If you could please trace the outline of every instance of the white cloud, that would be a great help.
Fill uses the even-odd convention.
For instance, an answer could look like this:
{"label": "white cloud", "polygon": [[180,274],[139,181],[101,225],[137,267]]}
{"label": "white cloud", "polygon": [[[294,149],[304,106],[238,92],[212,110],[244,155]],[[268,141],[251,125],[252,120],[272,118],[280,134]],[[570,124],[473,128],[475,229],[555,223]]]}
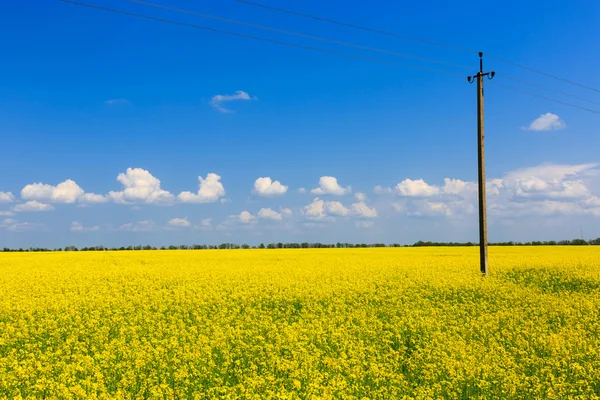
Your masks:
{"label": "white cloud", "polygon": [[111,99],[106,101],[105,104],[110,105],[130,105],[131,103],[130,101],[124,98],[114,98],[116,99]]}
{"label": "white cloud", "polygon": [[7,218],[0,221],[0,228],[6,228],[15,223],[17,223],[17,220],[11,218]]}
{"label": "white cloud", "polygon": [[362,229],[372,228],[374,225],[374,221],[360,220],[361,221],[356,221],[355,224],[357,228],[364,228]]}
{"label": "white cloud", "polygon": [[15,215],[14,214],[13,212],[9,211],[0,211],[0,217],[11,216]]}
{"label": "white cloud", "polygon": [[107,196],[91,193],[86,193],[80,197],[79,201],[80,201],[85,204],[98,204],[107,202],[108,200]]}
{"label": "white cloud", "polygon": [[356,194],[355,192],[355,199],[362,202],[366,201],[367,197],[365,193],[361,192],[357,192]]}
{"label": "white cloud", "polygon": [[302,188],[297,189],[297,191],[299,194],[303,194],[307,192],[307,190],[306,189],[302,187]]}
{"label": "white cloud", "polygon": [[291,209],[287,208],[283,208],[281,211],[281,214],[286,217],[293,215],[293,211]]}
{"label": "white cloud", "polygon": [[447,216],[451,216],[452,212],[448,204],[441,202],[433,202],[426,200],[420,200],[416,202],[417,209],[406,214],[410,216],[424,217]]}
{"label": "white cloud", "polygon": [[328,216],[326,211],[325,202],[319,198],[315,198],[311,203],[303,208],[302,211],[303,214],[306,219],[314,221],[320,221],[331,220],[332,218]]}
{"label": "white cloud", "polygon": [[335,201],[326,202],[318,198],[313,198],[313,201],[302,209],[302,213],[307,220],[316,221],[332,221],[334,216],[347,216],[350,211],[339,202]]}
{"label": "white cloud", "polygon": [[82,223],[75,221],[71,223],[69,231],[74,232],[82,232],[99,231],[101,227],[97,226],[85,227]]}
{"label": "white cloud", "polygon": [[123,231],[142,232],[146,232],[155,230],[156,224],[151,220],[144,220],[137,222],[131,223],[127,223],[119,227],[118,229]]}
{"label": "white cloud", "polygon": [[385,187],[378,185],[374,188],[374,193],[381,195],[386,194],[388,194],[393,192],[392,188],[388,187]]}
{"label": "white cloud", "polygon": [[12,232],[25,232],[35,230],[41,230],[45,228],[45,224],[25,222],[20,222],[15,219],[9,218],[0,221],[0,229],[5,229]]}
{"label": "white cloud", "polygon": [[338,201],[331,201],[329,202],[325,202],[325,209],[328,214],[335,216],[346,216],[348,215],[350,211]]}
{"label": "white cloud", "polygon": [[9,203],[14,201],[15,199],[14,195],[10,192],[0,192],[0,203]]}
{"label": "white cloud", "polygon": [[370,208],[362,201],[354,203],[353,203],[351,207],[351,212],[353,216],[360,218],[373,218],[377,217],[377,212],[375,208]]}
{"label": "white cloud", "polygon": [[251,213],[247,211],[243,211],[239,214],[238,218],[240,223],[244,224],[248,224],[255,223],[256,221],[256,217],[251,214]]}
{"label": "white cloud", "polygon": [[501,179],[501,188],[508,195],[514,197],[528,198],[569,199],[583,199],[591,196],[589,190],[584,180],[590,175],[597,173],[596,164],[566,165],[546,164],[535,167],[520,169],[510,172]]}
{"label": "white cloud", "polygon": [[74,180],[68,179],[67,180],[55,186],[41,183],[35,183],[27,185],[21,190],[21,198],[25,200],[32,200],[43,201],[53,203],[71,204],[77,202],[88,204],[106,202],[106,197],[92,193],[86,193]]}
{"label": "white cloud", "polygon": [[471,197],[477,195],[477,183],[473,182],[469,182],[463,181],[459,179],[444,178],[444,185],[441,189],[441,192],[445,194],[458,195],[464,197]]}
{"label": "white cloud", "polygon": [[558,115],[550,113],[546,113],[541,115],[531,123],[529,127],[523,128],[531,131],[547,131],[565,129],[566,125],[559,117]]}
{"label": "white cloud", "polygon": [[427,197],[436,195],[440,193],[440,189],[438,187],[427,184],[424,180],[420,179],[416,180],[406,179],[400,183],[396,186],[395,191],[402,196],[411,197]]}
{"label": "white cloud", "polygon": [[402,202],[396,202],[392,203],[392,207],[393,207],[395,211],[400,213],[406,211],[406,202],[404,201],[400,201]]}
{"label": "white cloud", "polygon": [[170,220],[169,220],[167,224],[169,227],[176,228],[183,228],[190,227],[191,225],[187,218],[174,218]]}
{"label": "white cloud", "polygon": [[124,186],[124,190],[119,192],[112,191],[108,193],[109,198],[113,201],[118,204],[146,203],[147,204],[161,204],[165,205],[174,203],[174,196],[170,192],[163,190],[160,186],[161,182],[148,171],[140,168],[128,168],[125,173],[121,173],[117,176],[117,180]]}
{"label": "white cloud", "polygon": [[212,224],[212,218],[204,218],[200,223],[198,227],[201,229],[211,229],[213,225]]}
{"label": "white cloud", "polygon": [[335,177],[327,176],[322,176],[319,181],[319,187],[311,190],[311,193],[318,195],[323,195],[327,194],[336,195],[347,195],[352,191],[350,186],[345,188],[339,185],[337,180]]}
{"label": "white cloud", "polygon": [[268,197],[280,196],[286,193],[289,187],[283,185],[278,181],[272,181],[270,177],[261,177],[255,180],[253,192],[259,196]]}
{"label": "white cloud", "polygon": [[13,211],[20,212],[34,212],[49,211],[54,210],[54,207],[51,205],[39,202],[35,200],[32,200],[25,203],[15,205],[13,208]]}
{"label": "white cloud", "polygon": [[234,113],[234,111],[224,107],[224,103],[235,101],[244,101],[257,100],[257,97],[252,97],[246,92],[239,90],[232,95],[217,95],[213,96],[210,103],[213,108],[223,113]]}
{"label": "white cloud", "polygon": [[206,178],[198,177],[199,181],[199,189],[197,194],[188,191],[180,193],[178,197],[181,202],[188,203],[213,203],[219,201],[219,199],[225,196],[225,190],[223,184],[220,182],[221,176],[214,173],[209,173]]}
{"label": "white cloud", "polygon": [[269,219],[277,221],[281,221],[283,218],[282,214],[277,212],[274,210],[270,208],[263,208],[258,212],[258,217],[264,219]]}

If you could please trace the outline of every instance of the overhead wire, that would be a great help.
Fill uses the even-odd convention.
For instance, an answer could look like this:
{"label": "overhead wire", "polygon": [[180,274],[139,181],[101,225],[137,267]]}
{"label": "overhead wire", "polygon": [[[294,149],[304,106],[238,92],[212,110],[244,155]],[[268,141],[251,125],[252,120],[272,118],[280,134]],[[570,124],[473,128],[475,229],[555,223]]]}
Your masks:
{"label": "overhead wire", "polygon": [[281,8],[267,5],[247,0],[234,0],[234,1],[261,8],[288,14],[316,20],[351,28],[389,36],[411,41],[447,48],[464,52],[473,53],[477,54],[479,51],[459,46],[450,45],[425,39],[403,35],[388,31],[354,24],[331,19]]}
{"label": "overhead wire", "polygon": [[[234,0],[236,2],[269,10],[324,22],[355,29],[394,37],[409,41],[417,42],[451,49],[464,52],[473,53],[478,53],[478,51],[460,46],[452,45],[420,38],[398,34],[386,30],[378,29],[331,19],[311,14],[304,13],[282,8],[268,5],[248,0]],[[486,54],[486,56],[509,65],[516,67],[566,83],[600,93],[600,89],[589,86],[536,69],[496,56]]]}
{"label": "overhead wire", "polygon": [[152,7],[202,17],[200,18],[211,19],[240,25],[287,35],[344,46],[354,48],[361,50],[370,51],[405,58],[415,59],[420,61],[432,63],[465,69],[472,69],[471,67],[462,65],[423,57],[401,53],[383,49],[360,45],[352,43],[305,34],[292,31],[275,28],[217,16],[206,14],[184,9],[138,0],[130,0],[128,1]]}
{"label": "overhead wire", "polygon": [[487,55],[488,57],[504,63],[510,65],[541,75],[566,83],[583,88],[599,93],[600,93],[600,89],[581,84],[568,79],[564,78],[548,73],[514,62],[498,57],[491,55]]}
{"label": "overhead wire", "polygon": [[508,86],[498,83],[494,81],[487,82],[496,86],[506,89],[514,91],[534,97],[557,103],[571,107],[579,109],[598,114],[600,114],[600,111],[591,109],[586,107],[584,107],[559,100],[540,95],[526,91],[521,89]]}
{"label": "overhead wire", "polygon": [[[71,0],[59,0],[62,2],[83,7],[111,12],[114,13],[138,18],[203,30],[205,31],[239,37],[301,49],[314,51],[336,55],[348,58],[358,59],[396,66],[462,77],[463,75],[452,71],[442,70],[402,63],[388,60],[341,52],[324,48],[309,46],[267,38],[259,37],[242,33],[219,29],[167,19],[137,13]],[[553,102],[587,111],[593,113],[600,114],[599,111],[569,103],[508,86],[495,82],[488,82],[496,86]]]}
{"label": "overhead wire", "polygon": [[531,82],[511,76],[501,73],[496,73],[496,77],[497,76],[517,82],[531,86],[536,87],[540,89],[553,92],[564,96],[573,98],[582,101],[587,102],[592,104],[596,104],[600,105],[600,101],[596,101],[587,99],[579,96],[568,93],[550,88]]}
{"label": "overhead wire", "polygon": [[[149,2],[141,0],[128,0],[131,2],[157,8],[201,17],[220,21],[278,33],[324,42],[369,51],[406,58],[410,58],[425,62],[434,63],[465,69],[471,69],[471,67],[463,65],[422,57],[400,53],[383,49],[375,48],[342,41],[309,35],[292,31],[284,30],[227,18],[212,15]],[[600,104],[600,101],[591,100],[538,84],[504,74],[500,74],[504,78],[552,92],[568,97],[593,104]],[[491,59],[496,57],[489,56]]]}
{"label": "overhead wire", "polygon": [[425,67],[382,59],[341,52],[324,48],[309,46],[273,39],[260,37],[226,30],[213,28],[201,25],[193,24],[162,18],[137,13],[86,3],[70,0],[59,0],[62,2],[75,5],[129,16],[144,19],[176,25],[188,27],[216,33],[239,37],[291,47],[332,54],[348,58],[360,59],[385,64],[449,75],[460,76],[464,75],[455,72]]}

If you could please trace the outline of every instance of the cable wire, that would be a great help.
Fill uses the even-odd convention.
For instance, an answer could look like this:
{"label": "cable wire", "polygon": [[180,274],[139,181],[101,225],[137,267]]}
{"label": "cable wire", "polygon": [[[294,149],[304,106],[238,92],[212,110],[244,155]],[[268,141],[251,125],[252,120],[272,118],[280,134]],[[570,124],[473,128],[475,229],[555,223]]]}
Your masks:
{"label": "cable wire", "polygon": [[302,17],[343,26],[374,33],[381,34],[415,42],[423,43],[440,47],[443,47],[459,51],[478,54],[478,51],[460,46],[449,45],[442,43],[419,38],[412,37],[387,31],[344,22],[313,15],[285,9],[245,0],[234,0],[234,1],[261,8]]}
{"label": "cable wire", "polygon": [[79,6],[106,11],[119,14],[181,26],[193,28],[216,33],[245,38],[297,48],[331,54],[337,55],[348,58],[360,59],[379,63],[403,67],[456,76],[464,76],[461,74],[449,71],[436,69],[408,64],[396,62],[378,58],[368,57],[316,47],[298,44],[272,39],[254,36],[226,30],[212,28],[200,25],[193,24],[161,18],[101,6],[85,3],[69,0],[59,0],[62,2]]}
{"label": "cable wire", "polygon": [[595,92],[600,93],[600,89],[598,89],[585,85],[551,74],[514,62],[498,57],[491,55],[487,55],[487,57],[491,58],[504,63],[510,65],[527,70],[534,73],[538,74],[560,81],[576,86],[590,90]]}
{"label": "cable wire", "polygon": [[383,49],[375,48],[342,41],[309,35],[292,31],[284,30],[245,22],[197,12],[148,2],[139,0],[129,0],[131,2],[162,9],[198,16],[203,18],[216,20],[254,28],[308,39],[349,47],[358,49],[386,54],[404,58],[415,59],[421,61],[465,69],[471,70],[473,67],[432,59],[423,57],[400,53]]}
{"label": "cable wire", "polygon": [[496,76],[503,77],[503,78],[511,80],[542,89],[543,90],[550,91],[564,96],[569,97],[593,104],[597,104],[600,105],[600,101],[596,101],[587,99],[579,96],[574,95],[558,90],[553,89],[531,82],[500,73],[496,73]]}
{"label": "cable wire", "polygon": [[[101,6],[69,0],[60,0],[61,2],[93,9],[101,10],[123,15],[181,26],[189,27],[206,31],[238,37],[240,37],[297,48],[337,55],[344,57],[365,60],[385,64],[415,69],[462,77],[463,75],[458,73],[407,64],[381,59],[340,52],[327,49],[303,45],[255,36],[193,24],[155,17]],[[594,113],[600,114],[600,111],[595,110],[529,92],[494,82],[489,82],[493,85],[557,103]]]}
{"label": "cable wire", "polygon": [[520,89],[508,86],[491,81],[487,83],[489,83],[496,86],[501,87],[505,89],[514,91],[518,92],[549,101],[576,108],[590,112],[600,114],[600,111],[587,108],[551,98],[533,93]]}
{"label": "cable wire", "polygon": [[[316,20],[360,30],[381,34],[398,38],[405,40],[422,43],[469,53],[478,53],[477,51],[460,46],[450,45],[442,43],[419,38],[412,37],[374,28],[353,24],[309,14],[299,12],[263,4],[247,0],[234,0],[234,1],[248,5],[278,12]],[[579,83],[514,62],[495,56],[486,54],[486,56],[501,62],[538,74],[560,81],[596,92],[600,94],[600,89],[595,88]]]}

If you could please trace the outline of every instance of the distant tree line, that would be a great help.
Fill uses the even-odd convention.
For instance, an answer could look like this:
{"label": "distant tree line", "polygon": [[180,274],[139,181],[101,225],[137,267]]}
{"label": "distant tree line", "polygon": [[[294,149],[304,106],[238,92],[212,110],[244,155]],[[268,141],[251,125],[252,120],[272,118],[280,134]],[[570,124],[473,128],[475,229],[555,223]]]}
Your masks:
{"label": "distant tree line", "polygon": [[[443,242],[419,241],[411,245],[390,244],[376,243],[368,244],[364,243],[356,244],[339,242],[335,244],[311,243],[307,242],[299,243],[277,243],[261,244],[257,246],[251,246],[247,244],[224,243],[217,245],[174,245],[157,247],[148,245],[142,246],[142,245],[123,247],[114,247],[96,246],[79,248],[75,246],[69,246],[62,248],[48,249],[50,248],[25,248],[13,249],[4,247],[1,252],[51,252],[96,251],[129,251],[152,250],[211,250],[234,249],[291,249],[324,248],[368,248],[391,247],[461,247],[478,246],[478,243],[470,242]],[[555,241],[507,242],[499,242],[489,243],[490,246],[570,246],[593,245],[600,245],[600,237],[589,241],[581,239]]]}

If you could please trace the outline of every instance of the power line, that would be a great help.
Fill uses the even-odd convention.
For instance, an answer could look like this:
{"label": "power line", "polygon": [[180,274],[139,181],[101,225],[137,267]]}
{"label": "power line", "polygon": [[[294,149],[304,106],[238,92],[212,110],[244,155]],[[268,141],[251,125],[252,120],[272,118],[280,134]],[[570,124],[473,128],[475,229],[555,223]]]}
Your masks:
{"label": "power line", "polygon": [[375,48],[337,40],[314,36],[296,32],[269,27],[221,17],[173,7],[137,0],[129,0],[132,2],[152,7],[178,12],[215,20],[226,22],[263,30],[299,37],[339,45],[358,49],[386,54],[404,58],[410,58],[426,62],[439,64],[454,67],[466,69],[472,69],[468,66],[437,60],[423,57],[400,53],[383,49]]}
{"label": "power line", "polygon": [[513,66],[527,70],[531,72],[545,76],[560,81],[576,86],[590,90],[595,92],[600,93],[600,89],[598,89],[585,85],[551,74],[514,62],[498,57],[490,55],[487,55],[488,57]]}
{"label": "power line", "polygon": [[586,102],[600,105],[600,101],[596,101],[587,99],[579,96],[574,95],[558,90],[553,89],[531,82],[510,76],[503,74],[496,74],[506,79],[512,80],[518,82],[535,87],[539,88],[543,90],[550,91],[559,94]]}
{"label": "power line", "polygon": [[283,13],[294,15],[334,24],[351,28],[399,38],[410,41],[428,44],[440,47],[443,47],[459,51],[471,53],[478,53],[478,51],[471,49],[459,46],[450,45],[425,39],[417,38],[399,34],[379,29],[372,28],[353,24],[304,13],[276,7],[250,1],[246,0],[233,0],[235,1],[249,5]]}
{"label": "power line", "polygon": [[529,92],[521,89],[515,88],[494,82],[488,82],[491,84],[505,89],[514,91],[518,92],[549,101],[576,108],[590,112],[600,114],[600,111],[595,110],[580,106],[569,103],[544,96]]}
{"label": "power line", "polygon": [[316,47],[303,45],[299,44],[249,35],[226,30],[212,28],[200,25],[187,23],[161,18],[101,6],[69,0],[59,0],[62,2],[79,6],[106,11],[119,14],[181,26],[193,28],[216,33],[245,38],[297,48],[325,53],[332,54],[348,58],[360,59],[379,63],[426,71],[439,73],[449,75],[464,76],[461,74],[449,71],[436,69],[408,64],[400,63],[383,59],[369,57]]}
{"label": "power line", "polygon": [[[478,53],[478,51],[459,46],[451,45],[419,38],[399,34],[384,30],[372,28],[360,25],[353,24],[331,19],[272,6],[247,0],[234,0],[234,1],[252,6],[274,11],[312,19],[337,25],[370,32],[399,38],[405,40],[427,44],[451,49],[464,52],[474,53]],[[600,89],[598,89],[585,85],[548,73],[499,57],[486,54],[486,56],[501,62],[538,74],[560,81],[596,92],[600,94]]]}
{"label": "power line", "polygon": [[[455,72],[430,68],[407,64],[376,58],[347,53],[316,47],[297,44],[278,40],[259,37],[226,30],[212,28],[200,25],[192,24],[161,18],[106,7],[69,0],[60,0],[61,2],[94,9],[101,10],[123,15],[181,26],[237,37],[241,37],[264,42],[282,45],[295,48],[314,51],[336,55],[348,58],[359,59],[384,64],[450,75],[463,77],[463,75]],[[600,114],[600,111],[595,110],[539,95],[493,82],[490,83],[500,87],[561,104],[594,113]]]}

